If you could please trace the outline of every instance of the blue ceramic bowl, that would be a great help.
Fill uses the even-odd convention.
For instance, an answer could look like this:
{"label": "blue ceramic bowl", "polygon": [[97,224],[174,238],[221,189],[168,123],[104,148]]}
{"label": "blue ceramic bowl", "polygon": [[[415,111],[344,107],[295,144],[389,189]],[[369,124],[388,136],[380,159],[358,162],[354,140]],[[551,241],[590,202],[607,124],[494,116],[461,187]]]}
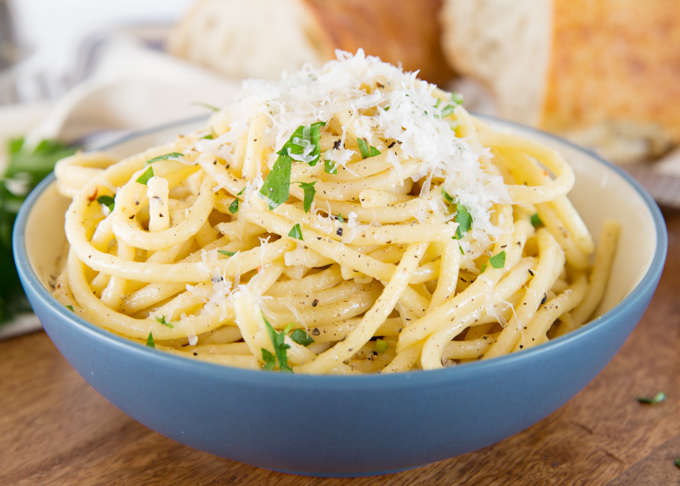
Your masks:
{"label": "blue ceramic bowl", "polygon": [[[14,235],[14,253],[20,276],[31,304],[54,344],[81,376],[114,405],[138,422],[178,442],[225,458],[270,469],[316,476],[356,476],[381,474],[419,466],[474,451],[514,435],[550,415],[585,387],[615,355],[641,318],[660,279],[667,248],[667,236],[661,212],[646,191],[620,169],[575,146],[548,135],[504,122],[489,120],[497,129],[515,131],[557,148],[572,164],[579,180],[570,197],[595,236],[599,233],[604,217],[613,217],[623,224],[620,245],[609,289],[595,321],[568,335],[532,349],[496,359],[433,371],[386,375],[346,376],[305,376],[235,369],[172,356],[131,342],[80,319],[53,298],[47,288],[64,241],[62,214],[69,202],[57,195],[51,176],[32,193],[18,215]],[[194,127],[190,124],[173,126],[126,140],[110,148],[122,155],[149,146]]]}

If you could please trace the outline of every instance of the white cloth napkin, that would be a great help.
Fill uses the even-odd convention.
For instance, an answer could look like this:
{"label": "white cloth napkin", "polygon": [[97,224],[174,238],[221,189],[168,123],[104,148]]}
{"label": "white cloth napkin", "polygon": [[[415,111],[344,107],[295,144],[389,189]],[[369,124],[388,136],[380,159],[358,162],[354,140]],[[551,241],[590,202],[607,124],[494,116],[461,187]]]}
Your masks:
{"label": "white cloth napkin", "polygon": [[[219,107],[228,104],[240,87],[240,81],[227,79],[149,47],[143,42],[129,35],[118,34],[106,39],[92,53],[91,75],[75,86],[64,96],[55,102],[0,107],[0,143],[4,148],[7,138],[26,134],[26,143],[35,144],[43,138],[57,139],[63,142],[79,141],[87,146],[121,136],[123,132],[130,132],[204,114],[208,116],[211,111],[195,103],[204,103]],[[0,327],[0,340],[40,329],[40,324],[34,315],[24,315]],[[7,163],[2,153],[0,167]]]}

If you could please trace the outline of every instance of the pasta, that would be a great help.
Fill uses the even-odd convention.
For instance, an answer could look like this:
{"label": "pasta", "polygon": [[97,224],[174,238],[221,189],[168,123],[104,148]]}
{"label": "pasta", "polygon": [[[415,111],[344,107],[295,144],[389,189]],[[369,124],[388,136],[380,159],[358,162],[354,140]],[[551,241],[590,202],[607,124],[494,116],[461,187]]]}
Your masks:
{"label": "pasta", "polygon": [[323,374],[391,373],[417,369],[435,369],[520,351],[581,327],[595,310],[604,293],[616,249],[618,223],[607,220],[597,251],[590,233],[566,196],[574,183],[574,173],[560,154],[534,141],[494,131],[465,111],[459,98],[360,51],[355,55],[343,53],[319,70],[309,67],[278,82],[246,81],[238,102],[213,114],[207,128],[117,162],[102,153],[80,153],[59,162],[56,170],[60,191],[73,199],[67,213],[65,230],[70,246],[67,262],[58,279],[55,296],[78,315],[121,336],[179,356],[242,368]]}

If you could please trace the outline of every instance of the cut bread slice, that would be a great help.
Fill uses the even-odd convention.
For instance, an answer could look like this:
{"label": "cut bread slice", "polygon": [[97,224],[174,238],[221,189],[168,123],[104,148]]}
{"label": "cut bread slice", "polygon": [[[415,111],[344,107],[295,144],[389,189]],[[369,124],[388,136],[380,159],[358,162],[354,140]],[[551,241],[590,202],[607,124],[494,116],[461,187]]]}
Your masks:
{"label": "cut bread slice", "polygon": [[406,70],[419,70],[422,78],[443,85],[453,74],[442,53],[440,43],[439,12],[442,0],[343,0],[199,0],[171,34],[168,43],[168,50],[175,55],[211,68],[229,76],[240,78],[252,77],[279,78],[283,70],[294,71],[307,61],[317,66],[335,57],[335,49],[354,52],[361,47],[368,54],[394,64],[401,63]]}
{"label": "cut bread slice", "polygon": [[[639,132],[641,141],[650,140],[649,133],[659,133],[657,139],[680,142],[680,11],[677,0],[488,0],[445,0],[442,12],[443,35],[442,49],[455,70],[480,81],[493,93],[500,116],[559,133],[588,133],[590,138],[613,140],[628,140]],[[659,143],[648,142],[649,151],[658,150]]]}

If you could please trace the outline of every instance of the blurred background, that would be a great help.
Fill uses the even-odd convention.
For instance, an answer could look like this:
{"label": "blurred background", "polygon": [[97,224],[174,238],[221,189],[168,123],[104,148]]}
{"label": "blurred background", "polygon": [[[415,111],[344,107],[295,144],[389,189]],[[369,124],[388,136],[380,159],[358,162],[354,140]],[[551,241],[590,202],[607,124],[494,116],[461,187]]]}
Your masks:
{"label": "blurred background", "polygon": [[[51,171],[55,161],[79,148],[92,148],[132,132],[191,117],[208,116],[206,105],[221,107],[229,103],[245,77],[277,78],[307,62],[319,65],[335,57],[335,48],[355,52],[358,48],[407,69],[447,90],[462,92],[467,110],[501,117],[555,133],[597,152],[633,173],[661,204],[680,207],[680,81],[680,10],[675,0],[287,0],[0,0],[0,147],[0,273],[10,276],[0,286],[0,321],[7,321],[26,309],[13,267],[10,236],[16,211],[32,187]],[[0,327],[0,338],[8,332]]]}

